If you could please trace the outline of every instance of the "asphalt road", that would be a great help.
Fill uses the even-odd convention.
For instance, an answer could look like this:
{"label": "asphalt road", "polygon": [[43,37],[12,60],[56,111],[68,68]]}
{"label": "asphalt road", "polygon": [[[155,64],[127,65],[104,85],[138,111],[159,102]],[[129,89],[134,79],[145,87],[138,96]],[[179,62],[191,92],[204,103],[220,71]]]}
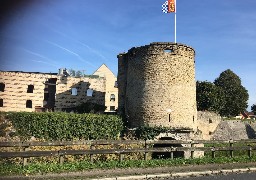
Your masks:
{"label": "asphalt road", "polygon": [[213,175],[207,176],[195,177],[179,178],[175,178],[175,180],[256,180],[256,173],[244,173],[240,174],[232,173],[234,174],[218,175]]}

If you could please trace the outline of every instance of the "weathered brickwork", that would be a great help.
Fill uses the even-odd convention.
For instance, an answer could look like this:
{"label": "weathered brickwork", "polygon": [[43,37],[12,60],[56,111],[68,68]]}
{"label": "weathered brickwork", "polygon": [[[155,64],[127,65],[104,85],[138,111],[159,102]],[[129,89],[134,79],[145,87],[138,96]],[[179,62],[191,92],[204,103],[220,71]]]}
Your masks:
{"label": "weathered brickwork", "polygon": [[221,121],[221,117],[220,115],[213,112],[207,111],[198,111],[197,114],[197,123],[198,129],[201,133],[202,139],[206,140],[210,140],[212,137],[217,128]]}
{"label": "weathered brickwork", "polygon": [[[67,77],[60,77],[57,82],[56,91],[55,109],[61,111],[61,110],[69,108],[74,107],[82,103],[88,102],[88,101],[99,104],[104,105],[105,101],[105,79],[103,78],[93,78],[85,77],[81,78]],[[89,89],[93,90],[93,92],[92,96],[87,96],[87,90]],[[77,93],[76,94],[72,94],[72,88],[76,89]]]}
{"label": "weathered brickwork", "polygon": [[132,127],[136,127],[147,124],[151,126],[162,126],[185,129],[186,128],[195,130],[197,121],[196,98],[195,67],[195,59],[194,61],[195,52],[193,48],[182,44],[172,43],[152,43],[149,45],[130,49],[127,53],[118,54],[118,73],[119,103],[119,111],[127,116],[128,121]]}
{"label": "weathered brickwork", "polygon": [[[3,105],[4,106],[0,107],[0,111],[34,111],[35,107],[35,106],[39,106],[43,107],[44,93],[45,84],[44,83],[47,79],[52,77],[52,76],[56,77],[56,75],[46,74],[31,73],[13,72],[0,72],[0,83],[4,84],[4,88],[3,91],[0,91],[0,97],[3,101]],[[28,93],[28,88],[29,84],[34,86],[33,91],[32,93]],[[30,100],[32,103],[32,108],[26,108],[26,102]]]}
{"label": "weathered brickwork", "polygon": [[[116,79],[115,74],[108,75],[108,79],[112,79],[111,82],[107,81],[105,75],[101,77],[99,76],[93,76],[77,78],[58,74],[56,73],[37,73],[15,72],[8,72],[0,71],[0,111],[25,111],[29,112],[36,111],[36,109],[42,109],[46,108],[51,110],[60,111],[72,108],[84,102],[91,102],[107,106],[113,105],[113,106],[117,107],[118,98],[117,95],[118,89],[113,87]],[[97,74],[98,70],[102,73],[109,74],[110,70],[108,68],[100,68],[94,72]],[[113,104],[108,104],[111,100],[104,97],[110,97],[110,93],[116,94],[115,102],[110,102]],[[110,90],[109,82],[113,86]],[[86,91],[91,90],[91,94]],[[100,66],[105,67],[105,65]]]}

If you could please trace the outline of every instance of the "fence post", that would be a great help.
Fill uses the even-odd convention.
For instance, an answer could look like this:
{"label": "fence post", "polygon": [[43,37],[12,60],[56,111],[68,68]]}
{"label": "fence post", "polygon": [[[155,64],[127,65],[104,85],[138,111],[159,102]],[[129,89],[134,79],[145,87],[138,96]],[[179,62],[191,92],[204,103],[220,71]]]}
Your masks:
{"label": "fence post", "polygon": [[234,153],[232,149],[231,148],[233,147],[233,143],[234,142],[230,141],[230,157],[233,158]]}
{"label": "fence post", "polygon": [[211,149],[212,153],[212,157],[214,160],[215,156],[215,147],[213,147],[212,151]]}
{"label": "fence post", "polygon": [[170,155],[171,155],[171,159],[174,159],[174,154],[173,149],[174,151],[173,146],[171,146],[171,150]]}
{"label": "fence post", "polygon": [[249,145],[248,153],[248,157],[251,158],[252,156],[252,148],[249,144],[248,147]]}
{"label": "fence post", "polygon": [[146,151],[148,148],[147,140],[145,140],[145,144],[144,146],[145,150],[144,157],[145,162],[148,158],[146,157],[148,157],[148,153]]}
{"label": "fence post", "polygon": [[[90,161],[92,164],[94,160],[93,159],[93,154],[90,154]],[[90,150],[94,150],[95,149],[94,145],[90,145]]]}
{"label": "fence post", "polygon": [[123,155],[125,155],[120,152],[119,155],[119,162],[122,162],[123,160]]}
{"label": "fence post", "polygon": [[[194,156],[194,150],[192,150],[191,153],[191,157],[193,160]],[[191,148],[194,148],[194,144],[195,143],[191,142]]]}
{"label": "fence post", "polygon": [[[26,166],[28,163],[28,158],[23,158],[23,166]],[[23,151],[25,152],[29,151],[29,146],[25,146],[27,147],[24,147]]]}
{"label": "fence post", "polygon": [[59,156],[59,164],[62,165],[63,165],[64,161],[64,155],[59,153],[61,152],[60,151],[57,153],[61,154]]}
{"label": "fence post", "polygon": [[59,164],[62,165],[63,165],[64,161],[64,156],[62,155],[60,155],[59,160]]}

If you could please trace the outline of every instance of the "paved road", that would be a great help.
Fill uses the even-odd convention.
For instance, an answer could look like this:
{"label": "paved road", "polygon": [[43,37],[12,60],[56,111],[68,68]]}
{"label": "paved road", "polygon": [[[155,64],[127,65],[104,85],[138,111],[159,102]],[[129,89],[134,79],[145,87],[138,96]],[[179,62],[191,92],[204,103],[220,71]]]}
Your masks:
{"label": "paved road", "polygon": [[249,173],[237,174],[233,173],[235,174],[219,175],[205,176],[199,177],[195,177],[179,178],[174,179],[176,180],[256,180],[256,173]]}

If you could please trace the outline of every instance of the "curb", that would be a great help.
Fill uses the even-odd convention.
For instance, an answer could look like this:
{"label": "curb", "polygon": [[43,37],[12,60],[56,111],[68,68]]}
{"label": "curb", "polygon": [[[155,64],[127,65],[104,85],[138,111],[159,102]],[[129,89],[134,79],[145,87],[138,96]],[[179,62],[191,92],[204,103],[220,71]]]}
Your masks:
{"label": "curb", "polygon": [[240,174],[238,173],[256,172],[256,162],[249,162],[245,163],[238,163],[216,164],[210,164],[194,165],[180,166],[145,168],[131,168],[123,169],[119,168],[115,169],[99,169],[83,171],[73,172],[56,173],[40,174],[31,175],[27,176],[23,175],[3,176],[0,176],[0,180],[30,180],[61,179],[74,179],[107,180],[132,180],[139,179],[137,180],[148,179],[165,179],[170,178],[170,179],[186,177],[191,177],[210,176],[214,175],[235,173]]}
{"label": "curb", "polygon": [[133,180],[137,179],[135,180],[158,178],[167,178],[192,177],[190,176],[196,177],[208,175],[225,174],[236,173],[255,172],[256,172],[256,167],[252,167],[248,168],[233,169],[217,170],[202,171],[186,172],[171,173],[155,174],[137,175],[128,176],[124,176],[108,178],[102,178],[90,179],[93,180]]}

